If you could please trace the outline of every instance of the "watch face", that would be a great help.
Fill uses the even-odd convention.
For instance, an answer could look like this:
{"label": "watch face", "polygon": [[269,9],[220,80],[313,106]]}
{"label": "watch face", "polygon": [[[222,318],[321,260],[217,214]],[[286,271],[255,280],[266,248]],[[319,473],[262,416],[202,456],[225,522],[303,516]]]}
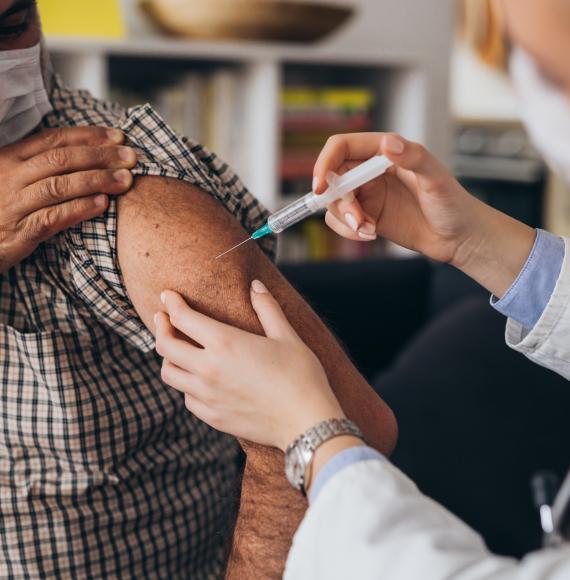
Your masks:
{"label": "watch face", "polygon": [[305,461],[298,447],[296,446],[288,450],[286,457],[285,468],[287,478],[291,485],[297,489],[300,489],[305,472]]}

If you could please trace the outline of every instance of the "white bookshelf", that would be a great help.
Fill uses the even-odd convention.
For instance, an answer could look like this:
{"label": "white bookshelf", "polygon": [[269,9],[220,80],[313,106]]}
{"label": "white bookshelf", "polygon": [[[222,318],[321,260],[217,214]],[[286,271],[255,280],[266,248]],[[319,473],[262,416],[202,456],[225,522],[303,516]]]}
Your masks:
{"label": "white bookshelf", "polygon": [[[337,68],[360,79],[370,76],[367,82],[376,88],[382,113],[377,129],[398,131],[410,138],[422,141],[443,158],[449,156],[451,140],[451,119],[449,109],[449,65],[453,25],[453,0],[440,0],[436,11],[428,3],[415,0],[399,0],[398,4],[385,0],[360,0],[358,14],[338,33],[323,42],[311,45],[247,42],[209,42],[172,39],[161,36],[137,13],[137,19],[130,18],[129,38],[124,40],[49,37],[48,44],[58,70],[69,85],[88,89],[95,95],[103,98],[109,95],[112,63],[118,58],[142,59],[158,67],[162,62],[183,62],[190,70],[193,64],[229,65],[239,67],[243,74],[244,100],[244,133],[238,169],[249,188],[271,209],[280,205],[279,160],[281,130],[279,96],[288,73],[311,75],[314,70]],[[133,0],[123,0],[131,12]]]}

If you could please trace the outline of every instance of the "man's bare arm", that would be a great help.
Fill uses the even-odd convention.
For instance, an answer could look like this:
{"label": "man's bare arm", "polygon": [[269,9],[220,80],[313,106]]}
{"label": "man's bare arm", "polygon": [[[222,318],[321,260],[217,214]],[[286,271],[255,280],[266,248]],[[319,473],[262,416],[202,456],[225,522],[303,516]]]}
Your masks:
{"label": "man's bare arm", "polygon": [[[389,408],[381,401],[354,367],[329,331],[255,244],[251,243],[221,260],[214,260],[218,254],[247,237],[240,225],[210,196],[185,183],[156,177],[144,177],[136,180],[134,189],[119,201],[118,252],[124,280],[130,297],[140,317],[150,330],[154,331],[153,316],[160,307],[159,294],[166,288],[181,292],[193,307],[217,319],[260,334],[261,328],[250,302],[250,283],[255,278],[261,279],[276,297],[299,334],[321,359],[333,387],[346,413],[359,424],[373,445],[387,455],[392,451],[397,437],[396,422]],[[281,578],[286,556],[294,533],[307,507],[299,494],[291,489],[283,476],[283,460],[281,452],[246,445],[247,461],[242,487],[240,509],[228,571],[228,577],[240,579],[252,577]]]}

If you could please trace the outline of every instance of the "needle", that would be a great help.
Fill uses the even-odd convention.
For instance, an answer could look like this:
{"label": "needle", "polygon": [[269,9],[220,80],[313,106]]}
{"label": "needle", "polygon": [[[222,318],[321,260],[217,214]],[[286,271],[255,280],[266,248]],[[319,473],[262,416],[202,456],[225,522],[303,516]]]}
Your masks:
{"label": "needle", "polygon": [[249,238],[233,247],[219,255],[215,258],[216,260],[221,258],[229,253],[243,245],[248,242],[252,240],[253,238],[249,237],[251,238]]}

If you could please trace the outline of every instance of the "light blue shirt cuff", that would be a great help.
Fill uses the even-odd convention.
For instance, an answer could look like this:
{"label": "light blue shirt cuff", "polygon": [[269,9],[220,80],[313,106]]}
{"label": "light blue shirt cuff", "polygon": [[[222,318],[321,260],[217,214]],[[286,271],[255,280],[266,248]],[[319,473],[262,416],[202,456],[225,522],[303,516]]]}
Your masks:
{"label": "light blue shirt cuff", "polygon": [[314,502],[319,494],[329,481],[342,470],[349,466],[359,462],[373,460],[386,461],[385,457],[377,451],[368,446],[355,446],[340,452],[328,461],[320,471],[312,486],[309,496],[310,503]]}
{"label": "light blue shirt cuff", "polygon": [[518,322],[527,329],[532,329],[539,320],[548,304],[555,289],[562,267],[565,255],[565,245],[563,239],[542,230],[538,230],[534,246],[526,263],[516,280],[504,296],[499,301],[495,296],[491,296],[491,305],[500,313]]}

